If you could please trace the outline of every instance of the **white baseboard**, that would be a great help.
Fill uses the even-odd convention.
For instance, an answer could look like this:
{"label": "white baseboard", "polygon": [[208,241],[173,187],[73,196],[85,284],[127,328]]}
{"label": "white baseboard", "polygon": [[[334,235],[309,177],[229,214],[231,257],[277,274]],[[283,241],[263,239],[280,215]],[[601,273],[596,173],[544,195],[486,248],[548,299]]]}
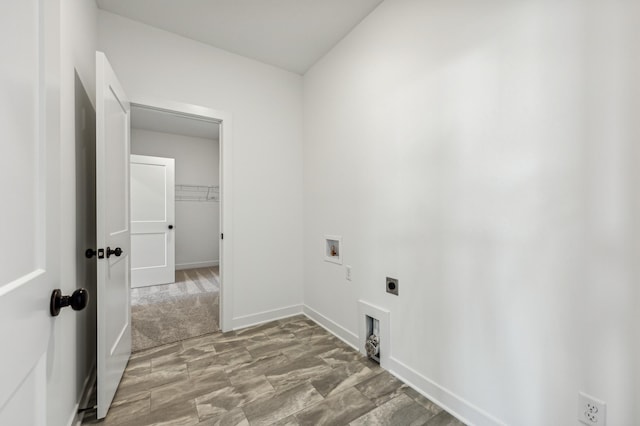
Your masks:
{"label": "white baseboard", "polygon": [[441,407],[467,425],[474,426],[506,426],[506,424],[453,392],[417,372],[392,356],[389,361],[389,372],[421,394]]}
{"label": "white baseboard", "polygon": [[311,308],[307,305],[303,305],[304,314],[324,328],[349,345],[358,351],[358,336],[350,331],[343,327]]}
{"label": "white baseboard", "polygon": [[233,318],[233,325],[232,329],[235,330],[245,328],[251,326],[258,325],[263,323],[280,319],[301,314],[303,314],[302,305],[295,305],[286,307],[244,316]]}
{"label": "white baseboard", "polygon": [[[385,367],[388,371],[418,392],[441,407],[466,424],[472,426],[505,426],[506,424],[453,392],[422,375],[396,358],[391,356],[386,359]],[[357,350],[359,339],[357,335],[343,327],[306,305],[303,305],[304,314],[337,337]]]}
{"label": "white baseboard", "polygon": [[84,414],[78,412],[81,407],[86,407],[90,399],[93,386],[96,380],[96,368],[95,363],[91,369],[89,375],[85,379],[80,396],[78,401],[74,407],[74,411],[72,414],[68,423],[69,426],[81,426]]}
{"label": "white baseboard", "polygon": [[176,270],[180,270],[200,268],[219,266],[219,261],[217,260],[212,260],[210,261],[196,262],[176,264],[175,267]]}

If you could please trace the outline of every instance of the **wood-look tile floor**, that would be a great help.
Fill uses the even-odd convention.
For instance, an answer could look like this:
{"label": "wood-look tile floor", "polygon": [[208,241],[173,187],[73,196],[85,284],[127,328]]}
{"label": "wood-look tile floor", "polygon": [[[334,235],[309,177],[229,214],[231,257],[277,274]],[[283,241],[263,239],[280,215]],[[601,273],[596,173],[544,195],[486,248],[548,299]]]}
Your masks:
{"label": "wood-look tile floor", "polygon": [[95,420],[95,410],[89,411],[83,424],[126,425],[315,425],[393,425],[462,426],[455,418],[304,316],[298,316],[228,333],[215,333],[134,353],[127,367],[108,415],[102,422]]}

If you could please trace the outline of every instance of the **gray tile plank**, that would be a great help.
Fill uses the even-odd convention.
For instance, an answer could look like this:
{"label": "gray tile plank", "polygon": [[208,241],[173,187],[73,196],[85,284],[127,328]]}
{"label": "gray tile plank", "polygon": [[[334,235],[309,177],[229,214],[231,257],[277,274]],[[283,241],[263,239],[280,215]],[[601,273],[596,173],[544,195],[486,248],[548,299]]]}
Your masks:
{"label": "gray tile plank", "polygon": [[320,402],[315,405],[300,412],[295,415],[300,425],[309,426],[332,425],[344,425],[375,408],[374,404],[357,390],[352,387],[342,392],[333,395]]}
{"label": "gray tile plank", "polygon": [[427,424],[429,426],[465,426],[463,422],[459,421],[457,418],[444,411],[439,414],[430,420]]}
{"label": "gray tile plank", "polygon": [[177,382],[151,390],[151,408],[155,410],[162,407],[167,404],[174,404],[181,401],[189,401],[216,390],[232,385],[224,372],[216,372],[209,375],[203,375],[193,379]]}
{"label": "gray tile plank", "polygon": [[121,381],[114,398],[112,405],[116,405],[142,399],[149,397],[152,390],[164,386],[176,383],[188,381],[189,378],[186,365],[182,364],[165,368],[165,369],[140,376],[125,375]]}
{"label": "gray tile plank", "polygon": [[409,387],[403,388],[404,393],[409,396],[424,407],[429,411],[430,411],[436,415],[444,410],[436,404],[431,401],[427,398],[423,396],[415,390]]}
{"label": "gray tile plank", "polygon": [[[217,332],[137,352],[132,355],[107,418],[99,424],[125,426],[170,425],[174,426],[255,425],[295,426],[300,425],[394,425],[463,426],[460,422],[437,405],[412,389],[304,316],[295,316],[242,330],[226,333]],[[94,411],[88,411],[84,424],[96,424]]]}
{"label": "gray tile plank", "polygon": [[325,360],[328,364],[335,367],[336,366],[354,361],[361,361],[365,359],[365,357],[351,348],[340,347],[318,355]]}
{"label": "gray tile plank", "polygon": [[302,357],[267,370],[265,374],[270,383],[276,388],[280,389],[296,385],[321,375],[330,373],[332,369],[328,364],[318,357]]}
{"label": "gray tile plank", "polygon": [[434,417],[434,414],[403,393],[398,396],[388,401],[382,405],[372,410],[350,423],[351,426],[386,426],[390,425],[397,426],[417,426],[426,425],[428,421]]}
{"label": "gray tile plank", "polygon": [[208,418],[198,423],[198,426],[249,426],[249,423],[241,408],[236,408],[218,416]]}
{"label": "gray tile plank", "polygon": [[240,383],[236,383],[203,395],[196,398],[196,406],[201,420],[211,417],[218,417],[246,404],[266,396],[275,394],[275,389],[268,381],[265,376],[259,376]]}
{"label": "gray tile plank", "polygon": [[325,397],[341,392],[348,388],[356,385],[370,378],[379,372],[370,369],[368,365],[359,361],[355,361],[347,364],[344,364],[332,369],[326,374],[319,375],[310,379],[311,384]]}
{"label": "gray tile plank", "polygon": [[277,394],[261,398],[242,407],[251,425],[270,425],[310,406],[322,400],[322,397],[309,382],[301,385],[288,389]]}
{"label": "gray tile plank", "polygon": [[354,386],[378,406],[382,405],[389,400],[395,398],[407,386],[386,371],[382,370],[380,373]]}

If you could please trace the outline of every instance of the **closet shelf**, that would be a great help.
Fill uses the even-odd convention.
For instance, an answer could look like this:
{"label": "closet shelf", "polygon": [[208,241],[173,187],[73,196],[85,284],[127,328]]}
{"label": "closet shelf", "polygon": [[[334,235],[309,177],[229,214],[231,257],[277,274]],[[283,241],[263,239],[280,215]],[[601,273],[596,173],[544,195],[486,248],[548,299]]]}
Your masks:
{"label": "closet shelf", "polygon": [[182,184],[175,186],[175,201],[180,201],[214,202],[219,202],[219,186],[193,185]]}

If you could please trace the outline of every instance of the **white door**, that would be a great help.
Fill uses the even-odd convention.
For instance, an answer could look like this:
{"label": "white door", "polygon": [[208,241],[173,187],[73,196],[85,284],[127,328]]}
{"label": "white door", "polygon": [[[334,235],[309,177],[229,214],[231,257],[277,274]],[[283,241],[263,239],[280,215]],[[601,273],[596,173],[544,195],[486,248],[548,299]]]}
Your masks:
{"label": "white door", "polygon": [[97,300],[97,385],[98,418],[105,417],[112,401],[131,353],[130,282],[130,222],[129,189],[130,123],[130,105],[104,53],[96,52],[96,185],[97,247],[104,250],[103,254],[98,253]]}
{"label": "white door", "polygon": [[3,59],[0,68],[0,180],[2,187],[2,207],[0,211],[0,339],[2,345],[0,360],[0,425],[46,425],[46,353],[53,321],[48,309],[51,293],[59,278],[59,262],[56,256],[59,246],[59,231],[60,223],[58,194],[59,178],[59,133],[55,130],[59,119],[56,94],[53,89],[49,98],[45,98],[46,88],[56,88],[59,81],[50,71],[56,74],[55,67],[48,60],[59,57],[55,43],[45,45],[45,37],[58,23],[56,2],[43,2],[36,0],[0,1],[0,55]]}
{"label": "white door", "polygon": [[131,281],[132,287],[138,287],[175,282],[175,240],[174,236],[175,202],[175,160],[170,158],[135,155],[131,155],[130,167],[131,177]]}

